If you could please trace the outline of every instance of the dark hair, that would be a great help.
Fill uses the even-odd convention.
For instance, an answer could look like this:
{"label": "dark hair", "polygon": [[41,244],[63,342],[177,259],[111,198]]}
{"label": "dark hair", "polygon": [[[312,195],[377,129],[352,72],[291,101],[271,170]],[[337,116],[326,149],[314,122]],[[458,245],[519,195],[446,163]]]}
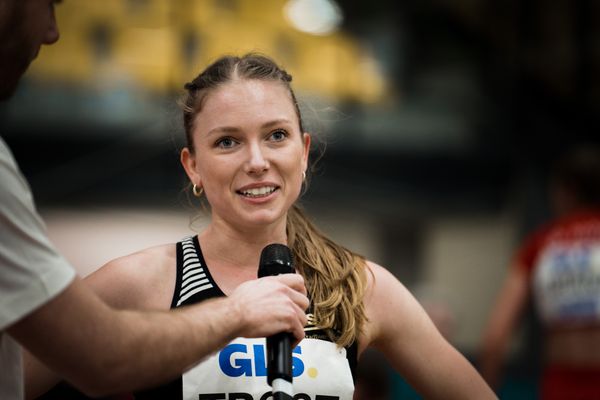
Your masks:
{"label": "dark hair", "polygon": [[580,145],[571,149],[558,161],[554,170],[554,177],[556,182],[570,192],[581,206],[596,206],[600,205],[600,147],[596,145],[588,145]]}
{"label": "dark hair", "polygon": [[209,92],[223,84],[236,79],[250,79],[276,81],[281,82],[288,90],[296,111],[299,122],[300,133],[304,132],[301,114],[295,94],[290,84],[292,76],[274,62],[271,58],[255,53],[249,53],[240,57],[236,56],[223,56],[211,64],[193,80],[183,86],[188,92],[182,102],[183,108],[183,120],[187,144],[191,152],[193,152],[193,123],[195,115],[201,110],[204,100]]}

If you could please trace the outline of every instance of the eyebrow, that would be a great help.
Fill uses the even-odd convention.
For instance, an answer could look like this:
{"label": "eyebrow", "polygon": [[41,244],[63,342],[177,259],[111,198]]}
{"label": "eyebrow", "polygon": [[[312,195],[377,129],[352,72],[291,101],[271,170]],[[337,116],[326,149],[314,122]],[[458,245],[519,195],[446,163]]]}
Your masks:
{"label": "eyebrow", "polygon": [[[207,136],[210,136],[218,134],[227,133],[236,133],[241,131],[241,129],[237,127],[233,126],[222,126],[214,128],[207,133]],[[261,129],[266,129],[283,124],[290,124],[293,122],[286,118],[274,119],[276,120],[269,121],[261,125]]]}

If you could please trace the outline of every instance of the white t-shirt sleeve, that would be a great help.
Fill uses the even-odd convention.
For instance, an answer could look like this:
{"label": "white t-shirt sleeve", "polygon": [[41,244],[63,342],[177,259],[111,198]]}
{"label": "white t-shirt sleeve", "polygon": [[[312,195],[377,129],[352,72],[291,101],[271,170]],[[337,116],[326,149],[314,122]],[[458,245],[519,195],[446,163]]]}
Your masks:
{"label": "white t-shirt sleeve", "polygon": [[35,208],[29,186],[20,172],[10,151],[0,137],[0,332],[45,303],[65,289],[75,277],[75,271],[70,265],[55,249],[46,236],[45,227]]}

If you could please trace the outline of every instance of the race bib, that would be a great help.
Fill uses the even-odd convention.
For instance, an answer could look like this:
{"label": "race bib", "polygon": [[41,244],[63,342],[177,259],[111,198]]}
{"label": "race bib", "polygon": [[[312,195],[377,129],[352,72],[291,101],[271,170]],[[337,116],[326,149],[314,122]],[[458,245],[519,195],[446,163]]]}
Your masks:
{"label": "race bib", "polygon": [[534,288],[535,298],[542,317],[548,322],[575,321],[596,321],[600,319],[600,243],[593,241],[566,243],[554,243],[548,246],[540,255],[534,278]]}
{"label": "race bib", "polygon": [[[237,338],[217,353],[202,362],[183,375],[183,399],[188,400],[272,400],[271,387],[267,384],[266,339],[257,339]],[[294,400],[352,400],[354,386],[350,369],[346,355],[346,349],[340,348],[334,343],[323,340],[306,338],[293,350],[292,361]]]}

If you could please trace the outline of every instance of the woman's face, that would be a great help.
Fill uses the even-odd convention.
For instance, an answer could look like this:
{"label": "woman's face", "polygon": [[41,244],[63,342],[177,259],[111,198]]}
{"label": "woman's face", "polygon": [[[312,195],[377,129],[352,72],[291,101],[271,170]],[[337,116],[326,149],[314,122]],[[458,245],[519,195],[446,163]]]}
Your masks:
{"label": "woman's face", "polygon": [[192,182],[203,188],[213,212],[213,221],[219,219],[239,228],[275,223],[285,221],[286,212],[299,196],[310,147],[310,135],[300,132],[298,118],[288,90],[280,82],[256,80],[235,80],[219,87],[207,94],[200,112],[196,115],[193,128],[194,154],[185,148],[182,153],[182,162]]}

